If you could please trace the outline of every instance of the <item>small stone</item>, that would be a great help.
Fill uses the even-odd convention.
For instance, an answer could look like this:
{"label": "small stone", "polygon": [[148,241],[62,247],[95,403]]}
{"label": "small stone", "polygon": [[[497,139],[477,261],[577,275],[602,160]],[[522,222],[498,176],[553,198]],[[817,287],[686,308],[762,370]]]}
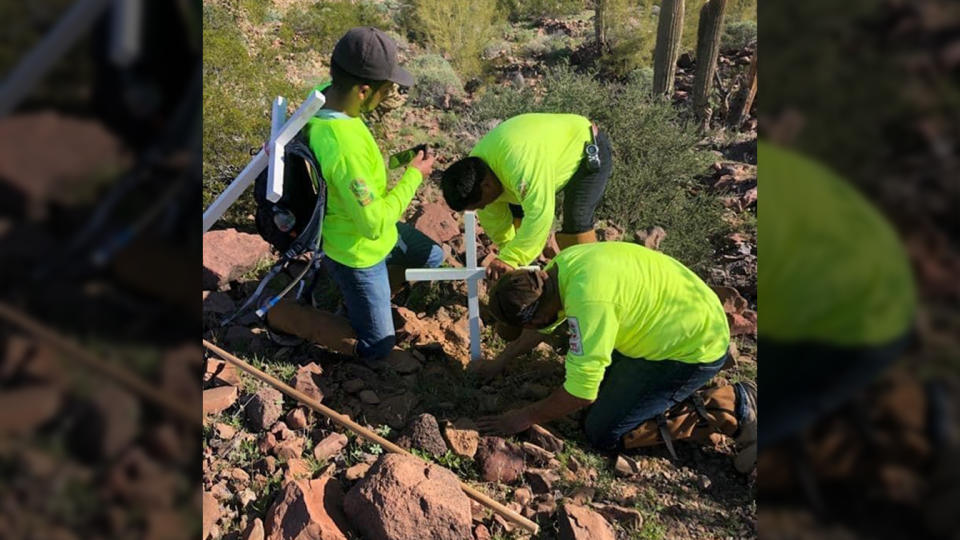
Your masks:
{"label": "small stone", "polygon": [[345,435],[338,433],[332,433],[316,444],[314,451],[314,455],[317,460],[322,462],[327,461],[340,452],[346,445],[348,440]]}
{"label": "small stone", "polygon": [[238,392],[236,386],[223,386],[204,390],[202,394],[203,415],[212,414],[218,414],[233,405],[237,400]]}
{"label": "small stone", "polygon": [[499,482],[510,484],[518,480],[524,468],[523,451],[519,446],[498,437],[482,437],[476,456],[481,468],[481,477],[488,482]]}
{"label": "small stone", "polygon": [[547,469],[529,469],[524,472],[524,477],[534,493],[539,494],[544,494],[549,493],[552,489],[553,483],[560,479],[558,474],[551,470]]}
{"label": "small stone", "polygon": [[308,478],[312,477],[309,463],[305,460],[300,458],[292,458],[287,460],[286,465],[287,470],[285,472],[284,477],[285,481],[290,481],[297,480],[301,478]]}
{"label": "small stone", "polygon": [[242,540],[264,540],[265,537],[263,521],[259,518],[255,518],[252,522],[249,523],[243,533]]}
{"label": "small stone", "polygon": [[629,477],[639,472],[639,467],[635,460],[622,455],[618,455],[615,465],[615,475],[623,477]]}
{"label": "small stone", "polygon": [[474,540],[491,540],[491,535],[487,527],[481,523],[476,525],[474,529]]}
{"label": "small stone", "polygon": [[246,488],[237,496],[239,503],[240,501],[241,508],[246,506],[250,503],[256,500],[256,495],[250,488]]}
{"label": "small stone", "polygon": [[615,540],[615,533],[611,525],[598,513],[583,506],[572,504],[568,504],[563,507],[558,525],[558,539],[563,540]]}
{"label": "small stone", "polygon": [[281,441],[274,447],[273,452],[280,458],[287,460],[300,457],[303,451],[304,439],[300,437],[294,437]]}
{"label": "small stone", "polygon": [[555,454],[544,449],[530,442],[523,442],[522,445],[525,452],[532,460],[538,463],[545,464],[555,458]]}
{"label": "small stone", "polygon": [[246,407],[246,416],[253,429],[257,431],[262,431],[273,425],[280,417],[282,413],[282,404],[283,396],[279,391],[271,387],[264,387],[257,391]]}
{"label": "small stone", "polygon": [[620,524],[628,529],[639,530],[643,524],[643,517],[641,513],[635,509],[611,504],[606,504],[594,503],[591,506],[608,520]]}
{"label": "small stone", "polygon": [[308,425],[305,411],[302,408],[298,407],[289,412],[286,417],[286,423],[291,429],[298,430],[306,429]]}
{"label": "small stone", "polygon": [[370,405],[376,405],[382,402],[374,391],[368,389],[361,391],[358,395],[359,399],[364,403]]}
{"label": "small stone", "polygon": [[291,386],[315,400],[322,401],[324,396],[318,385],[319,378],[323,371],[321,367],[314,362],[299,367],[291,382]]}
{"label": "small stone", "polygon": [[701,490],[707,490],[711,487],[712,483],[711,479],[705,475],[701,474],[698,478],[698,485]]}
{"label": "small stone", "polygon": [[564,441],[539,425],[534,424],[526,433],[529,441],[538,446],[551,452],[559,452],[563,450],[564,446]]}
{"label": "small stone", "polygon": [[346,392],[350,394],[354,394],[365,388],[366,384],[364,380],[359,378],[354,378],[343,383],[342,387]]}
{"label": "small stone", "polygon": [[523,513],[526,518],[537,520],[544,519],[548,519],[557,511],[557,502],[551,498],[547,497],[536,502],[525,508]]}
{"label": "small stone", "polygon": [[519,504],[525,506],[532,501],[533,496],[531,490],[525,487],[519,487],[514,492],[513,500]]}
{"label": "small stone", "polygon": [[447,451],[447,447],[440,433],[438,424],[434,416],[425,413],[419,415],[411,422],[410,429],[410,438],[412,446],[430,453],[436,456],[443,456]]}
{"label": "small stone", "polygon": [[387,362],[390,367],[399,374],[403,375],[418,372],[421,368],[420,362],[408,352],[394,349],[387,358]]}
{"label": "small stone", "polygon": [[345,476],[346,480],[351,481],[355,481],[360,479],[364,477],[368,470],[370,469],[371,465],[367,463],[359,463],[348,468],[345,472]]}
{"label": "small stone", "polygon": [[222,440],[230,440],[235,436],[237,431],[234,427],[224,423],[219,422],[214,425],[214,429],[216,433],[218,438]]}
{"label": "small stone", "polygon": [[[453,425],[447,425],[444,429],[444,437],[451,451],[460,456],[472,459],[475,455],[479,444],[479,434],[473,427],[472,422],[461,420],[457,420]],[[470,428],[465,427],[470,425]]]}
{"label": "small stone", "polygon": [[239,485],[244,485],[249,482],[250,478],[249,474],[242,469],[238,468],[234,468],[230,471],[229,476],[230,478]]}

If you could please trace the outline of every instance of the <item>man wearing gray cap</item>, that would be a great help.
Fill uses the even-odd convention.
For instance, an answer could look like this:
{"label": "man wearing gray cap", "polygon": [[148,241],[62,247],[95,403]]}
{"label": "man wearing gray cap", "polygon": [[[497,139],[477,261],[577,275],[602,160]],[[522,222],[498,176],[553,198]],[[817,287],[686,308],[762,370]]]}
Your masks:
{"label": "man wearing gray cap", "polygon": [[327,208],[322,231],[326,268],[341,290],[348,318],[357,336],[356,354],[363,362],[374,363],[385,358],[394,346],[395,338],[391,307],[391,289],[401,286],[405,267],[439,267],[444,255],[441,247],[408,224],[399,221],[423,179],[431,173],[435,157],[423,151],[417,154],[393,189],[387,190],[387,176],[383,156],[361,116],[372,111],[393,92],[396,85],[411,87],[414,82],[412,75],[398,65],[396,45],[390,37],[374,27],[358,27],[348,31],[337,43],[331,57],[331,82],[317,87],[326,97],[325,107],[310,120],[304,129],[309,146],[316,156],[328,188]]}

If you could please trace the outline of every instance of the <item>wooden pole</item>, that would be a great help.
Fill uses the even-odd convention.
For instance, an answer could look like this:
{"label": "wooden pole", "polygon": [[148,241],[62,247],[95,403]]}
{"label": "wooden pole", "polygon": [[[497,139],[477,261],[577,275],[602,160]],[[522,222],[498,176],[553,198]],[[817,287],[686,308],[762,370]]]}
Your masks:
{"label": "wooden pole", "polygon": [[[378,444],[389,451],[413,457],[415,456],[392,442],[310,397],[270,375],[252,366],[228,352],[206,340],[202,341],[204,346],[221,358],[254,377],[274,387],[290,397],[303,403],[340,426],[353,432],[371,442]],[[468,496],[497,513],[515,523],[532,534],[538,534],[539,527],[536,523],[511,510],[505,506],[461,481],[459,486]]]}
{"label": "wooden pole", "polygon": [[182,419],[189,425],[200,427],[198,412],[194,407],[188,406],[182,401],[157,389],[157,385],[149,383],[118,365],[107,362],[88,351],[75,342],[65,337],[5,303],[0,302],[0,317],[33,335],[43,343],[51,346],[106,376],[158,406],[174,414]]}

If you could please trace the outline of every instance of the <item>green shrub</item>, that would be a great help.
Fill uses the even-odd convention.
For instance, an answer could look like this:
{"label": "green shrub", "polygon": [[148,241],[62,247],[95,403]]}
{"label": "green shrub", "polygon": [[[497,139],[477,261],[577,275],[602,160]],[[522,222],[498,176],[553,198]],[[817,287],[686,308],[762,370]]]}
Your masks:
{"label": "green shrub", "polygon": [[721,218],[723,209],[716,197],[694,189],[697,175],[704,173],[712,158],[710,153],[699,148],[695,126],[686,124],[670,104],[651,100],[642,85],[609,83],[604,84],[587,75],[575,73],[565,65],[548,71],[542,85],[544,95],[536,99],[530,89],[503,88],[480,96],[473,109],[474,123],[488,126],[494,120],[501,120],[526,112],[564,112],[582,114],[597,122],[610,137],[614,150],[614,169],[596,218],[610,220],[630,231],[643,227],[659,225],[669,233],[662,246],[665,251],[695,269],[702,270],[710,263],[713,252],[711,241],[725,232],[728,227]]}
{"label": "green shrub", "polygon": [[462,82],[447,60],[437,54],[426,54],[414,58],[406,63],[405,67],[415,76],[416,82],[410,91],[410,99],[413,104],[420,105],[431,105],[443,108],[446,96],[463,97],[463,86]]}
{"label": "green shrub", "polygon": [[656,8],[653,0],[605,0],[601,22],[606,46],[599,63],[603,71],[618,77],[622,77],[638,67],[651,66],[656,37],[657,21]]}
{"label": "green shrub", "polygon": [[483,70],[482,52],[495,35],[497,14],[496,0],[412,0],[406,20],[410,32],[443,53],[449,56],[461,75],[468,78],[481,74]]}
{"label": "green shrub", "polygon": [[391,21],[387,13],[378,8],[376,4],[367,1],[353,2],[346,0],[322,2],[288,10],[281,22],[279,29],[284,52],[300,53],[310,51],[323,51],[323,55],[329,55],[339,38],[349,29],[358,26],[373,26],[383,30],[390,30]]}
{"label": "green shrub", "polygon": [[497,0],[497,6],[500,12],[505,14],[513,21],[525,19],[534,19],[544,17],[558,18],[577,14],[585,9],[587,3],[583,0]]}
{"label": "green shrub", "polygon": [[654,72],[653,67],[642,67],[634,70],[628,74],[627,80],[628,84],[637,86],[646,92],[652,91]]}
{"label": "green shrub", "polygon": [[[695,56],[700,10],[704,2],[686,0],[684,11],[684,21],[680,53],[687,52]],[[753,36],[756,37],[757,0],[728,0],[724,17],[725,27],[729,27],[735,24],[748,21],[753,23]],[[721,48],[726,49],[726,43]],[[726,35],[722,38],[726,40]]]}
{"label": "green shrub", "polygon": [[736,49],[741,49],[757,39],[757,23],[754,21],[746,20],[726,24],[721,39],[721,50]]}

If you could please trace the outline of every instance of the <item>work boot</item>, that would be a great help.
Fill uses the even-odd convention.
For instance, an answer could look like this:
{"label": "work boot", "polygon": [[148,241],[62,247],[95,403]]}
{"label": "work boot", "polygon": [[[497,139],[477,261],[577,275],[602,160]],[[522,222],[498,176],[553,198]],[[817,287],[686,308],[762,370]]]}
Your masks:
{"label": "work boot", "polygon": [[571,246],[575,245],[593,243],[597,242],[596,232],[593,229],[579,233],[568,233],[556,232],[556,241],[561,251]]}
{"label": "work boot", "polygon": [[738,451],[734,458],[735,469],[742,474],[746,474],[755,469],[757,458],[758,415],[757,384],[752,381],[742,381],[735,384],[739,403],[737,408],[740,418],[738,417],[739,429],[735,437]]}

